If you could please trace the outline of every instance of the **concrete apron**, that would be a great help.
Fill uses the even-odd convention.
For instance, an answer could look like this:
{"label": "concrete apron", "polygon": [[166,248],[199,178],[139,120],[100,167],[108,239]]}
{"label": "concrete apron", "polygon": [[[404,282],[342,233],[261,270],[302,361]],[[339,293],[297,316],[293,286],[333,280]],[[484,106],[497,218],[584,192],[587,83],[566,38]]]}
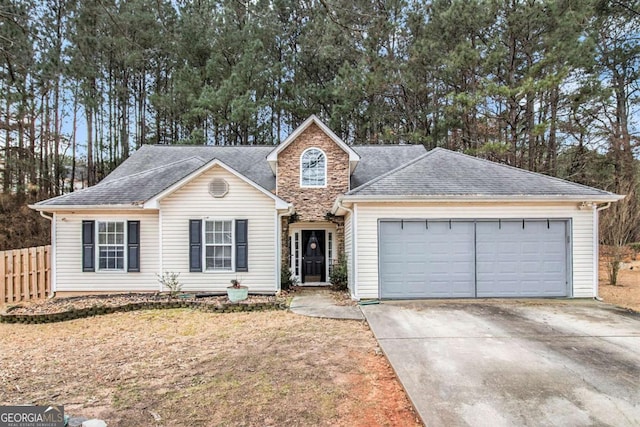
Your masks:
{"label": "concrete apron", "polygon": [[593,425],[640,426],[640,317],[608,305],[593,302],[540,300],[520,301],[493,300],[475,302],[439,301],[387,302],[380,305],[362,306],[362,312],[426,426],[530,426],[555,425],[562,426]]}

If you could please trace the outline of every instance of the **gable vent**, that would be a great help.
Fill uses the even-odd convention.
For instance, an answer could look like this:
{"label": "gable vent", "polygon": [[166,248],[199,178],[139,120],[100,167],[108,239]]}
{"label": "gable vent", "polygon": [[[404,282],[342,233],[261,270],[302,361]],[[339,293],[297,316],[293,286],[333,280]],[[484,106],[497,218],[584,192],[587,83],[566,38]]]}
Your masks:
{"label": "gable vent", "polygon": [[209,192],[213,197],[217,198],[221,198],[225,196],[228,192],[228,184],[225,179],[219,178],[213,178],[209,184]]}

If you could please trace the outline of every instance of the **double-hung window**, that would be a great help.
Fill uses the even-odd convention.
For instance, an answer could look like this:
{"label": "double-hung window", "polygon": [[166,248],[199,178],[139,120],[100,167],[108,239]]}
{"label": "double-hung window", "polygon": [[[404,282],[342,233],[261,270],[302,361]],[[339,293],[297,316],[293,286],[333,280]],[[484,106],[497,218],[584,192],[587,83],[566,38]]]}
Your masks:
{"label": "double-hung window", "polygon": [[196,272],[228,272],[232,271],[239,272],[248,272],[249,253],[248,246],[248,219],[230,219],[189,219],[189,272]]}
{"label": "double-hung window", "polygon": [[124,271],[125,267],[125,221],[106,221],[97,223],[98,259],[98,270]]}
{"label": "double-hung window", "polygon": [[233,221],[229,220],[205,220],[205,271],[231,271],[233,268],[232,256],[233,250],[233,233],[232,231]]}

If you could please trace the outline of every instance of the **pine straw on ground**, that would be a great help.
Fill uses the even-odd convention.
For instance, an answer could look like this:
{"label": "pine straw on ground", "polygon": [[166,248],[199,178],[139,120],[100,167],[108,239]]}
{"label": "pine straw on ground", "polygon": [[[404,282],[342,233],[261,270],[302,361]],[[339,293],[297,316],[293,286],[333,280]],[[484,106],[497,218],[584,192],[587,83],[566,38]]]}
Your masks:
{"label": "pine straw on ground", "polygon": [[348,426],[411,426],[420,425],[404,393],[366,324],[362,322],[307,318],[287,312],[267,312],[212,314],[185,309],[173,310],[127,312],[54,324],[34,325],[0,324],[0,404],[63,404],[68,414],[102,418],[111,426],[205,426],[228,425],[263,426],[287,425]]}

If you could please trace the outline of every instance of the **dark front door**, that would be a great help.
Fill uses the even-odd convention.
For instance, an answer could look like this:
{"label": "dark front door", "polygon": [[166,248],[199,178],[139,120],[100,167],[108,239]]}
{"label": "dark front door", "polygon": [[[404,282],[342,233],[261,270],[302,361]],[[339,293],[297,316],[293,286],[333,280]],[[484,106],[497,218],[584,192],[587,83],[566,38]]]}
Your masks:
{"label": "dark front door", "polygon": [[303,254],[303,273],[302,282],[322,282],[326,281],[325,272],[326,271],[325,264],[324,247],[325,249],[325,234],[324,230],[304,230],[302,233],[304,253]]}

